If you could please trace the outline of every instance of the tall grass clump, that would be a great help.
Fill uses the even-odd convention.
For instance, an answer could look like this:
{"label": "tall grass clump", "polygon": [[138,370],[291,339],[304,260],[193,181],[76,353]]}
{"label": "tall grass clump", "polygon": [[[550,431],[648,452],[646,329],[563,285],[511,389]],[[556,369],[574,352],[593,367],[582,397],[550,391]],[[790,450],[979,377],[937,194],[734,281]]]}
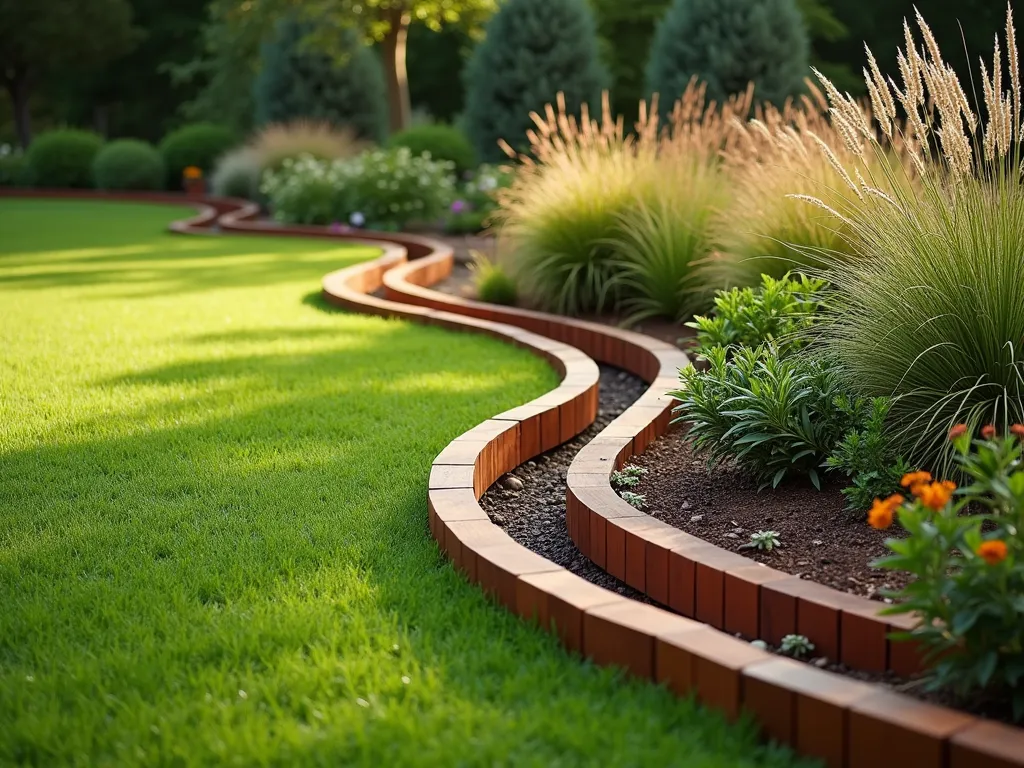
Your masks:
{"label": "tall grass clump", "polygon": [[[1024,189],[1021,185],[1021,83],[1012,13],[1008,8],[1005,41],[1008,62],[1003,61],[998,38],[991,70],[981,63],[984,118],[977,115],[953,69],[945,63],[927,23],[917,14],[922,46],[905,23],[905,49],[898,54],[901,85],[883,78],[870,52],[866,78],[874,119],[819,74],[831,105],[831,116],[843,145],[822,150],[850,191],[837,206],[818,199],[809,201],[830,213],[850,235],[850,256],[830,258],[826,276],[837,291],[822,336],[850,386],[866,395],[895,396],[888,419],[894,432],[919,464],[945,468],[947,430],[956,423],[1007,425],[1024,420],[1024,295],[1019,282],[1024,270]],[[918,181],[914,186],[898,183],[905,170],[889,158],[888,146],[901,142]],[[849,153],[860,161],[852,173],[835,161],[838,150]],[[1003,72],[1009,70],[1009,88],[1003,89]]]}
{"label": "tall grass clump", "polygon": [[548,106],[543,117],[533,114],[535,128],[529,132],[530,152],[519,157],[521,164],[510,187],[500,194],[496,222],[501,226],[503,250],[532,301],[545,309],[571,314],[626,310],[640,317],[655,314],[678,318],[691,308],[698,288],[693,277],[699,262],[711,255],[710,218],[707,214],[724,198],[716,156],[727,141],[731,114],[743,114],[749,107],[749,93],[718,109],[704,104],[704,88],[692,82],[683,98],[677,102],[667,126],[661,130],[655,104],[649,112],[643,104],[634,132],[626,134],[622,119],[612,116],[606,94],[600,119],[591,118],[585,106],[579,119],[566,111],[564,102]]}
{"label": "tall grass clump", "polygon": [[[715,273],[719,283],[755,286],[765,274],[778,278],[790,272],[813,272],[822,268],[830,254],[849,254],[851,250],[843,223],[818,207],[810,206],[796,195],[815,194],[834,209],[842,206],[845,198],[856,195],[840,175],[840,167],[853,172],[858,159],[847,152],[827,114],[828,106],[822,92],[810,85],[809,93],[779,109],[767,105],[756,118],[736,127],[738,139],[734,150],[724,159],[733,191],[730,204],[718,222],[722,258],[716,265]],[[837,147],[834,164],[820,150],[821,143]]]}

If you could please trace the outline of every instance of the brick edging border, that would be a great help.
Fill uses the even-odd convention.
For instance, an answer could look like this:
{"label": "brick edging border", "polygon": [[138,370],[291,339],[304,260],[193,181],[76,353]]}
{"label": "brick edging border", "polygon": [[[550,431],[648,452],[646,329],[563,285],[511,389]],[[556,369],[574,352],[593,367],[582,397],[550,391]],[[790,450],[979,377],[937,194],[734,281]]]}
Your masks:
{"label": "brick edging border", "polygon": [[[574,511],[566,510],[571,534],[599,554],[600,526],[604,526],[604,556],[618,557],[618,543],[609,546],[608,531],[623,531],[623,568],[633,561],[634,582],[639,580],[638,559],[629,560],[628,542],[643,542],[644,585],[659,556],[649,559],[646,537],[624,535],[657,529],[652,518],[625,505],[607,483],[614,464],[639,451],[669,426],[665,373],[686,362],[680,350],[648,337],[587,322],[470,302],[423,289],[451,271],[451,250],[423,237],[360,232],[357,237],[313,227],[288,227],[251,222],[257,211],[244,201],[179,196],[0,190],[0,196],[83,198],[197,205],[201,213],[170,228],[178,232],[228,231],[289,236],[335,237],[383,246],[381,257],[329,274],[323,280],[324,296],[353,311],[403,318],[453,329],[484,333],[528,349],[546,358],[563,376],[562,383],[548,394],[486,421],[452,441],[432,463],[428,493],[430,530],[454,565],[510,610],[555,632],[564,644],[599,663],[621,666],[638,676],[661,682],[680,695],[695,694],[700,701],[734,719],[743,711],[751,713],[764,734],[834,766],[876,768],[880,765],[965,768],[981,766],[1024,766],[1024,731],[923,702],[762,651],[709,625],[650,605],[639,603],[590,583],[518,544],[490,520],[477,501],[487,487],[504,473],[588,427],[597,413],[597,368],[590,357],[631,370],[653,385],[640,399],[588,445],[573,474]],[[729,576],[765,588],[758,578],[739,569],[722,568],[723,626]],[[694,616],[702,570],[709,564],[693,558]],[[714,546],[698,540],[691,549],[667,548],[666,555]],[[704,613],[718,603],[712,589],[703,600]],[[606,503],[625,514],[605,518]],[[388,299],[368,295],[383,287]],[[746,569],[761,567],[744,558]]]}

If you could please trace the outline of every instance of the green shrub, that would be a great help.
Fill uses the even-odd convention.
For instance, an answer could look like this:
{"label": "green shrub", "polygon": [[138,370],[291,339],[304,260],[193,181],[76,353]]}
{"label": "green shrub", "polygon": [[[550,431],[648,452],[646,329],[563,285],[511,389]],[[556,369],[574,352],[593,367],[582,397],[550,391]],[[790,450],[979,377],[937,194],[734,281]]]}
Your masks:
{"label": "green shrub", "polygon": [[[974,441],[968,432],[955,440],[958,467],[971,484],[952,497],[953,484],[932,482],[928,475],[912,479],[913,500],[903,504],[901,496],[876,502],[868,518],[874,528],[888,528],[895,515],[908,536],[885,540],[893,554],[872,564],[877,567],[908,572],[916,578],[905,588],[892,596],[896,602],[884,612],[915,615],[919,622],[914,630],[897,635],[895,639],[912,639],[925,650],[925,659],[931,666],[930,688],[951,688],[960,695],[983,692],[987,698],[1010,702],[1015,720],[1024,719],[1024,604],[1024,472],[1021,468],[1021,444],[1015,436]],[[1013,429],[1019,436],[1024,428],[1017,424]]]}
{"label": "green shrub", "polygon": [[393,150],[373,150],[353,158],[326,162],[307,156],[285,161],[278,171],[269,171],[264,175],[262,190],[268,197],[275,217],[285,222],[325,224],[335,222],[347,222],[353,225],[392,231],[403,228],[409,221],[431,221],[440,217],[451,200],[454,185],[451,163],[412,156],[407,147]]}
{"label": "green shrub", "polygon": [[107,190],[157,190],[163,187],[166,173],[163,158],[153,146],[144,141],[129,139],[122,139],[108,143],[96,155],[93,166],[93,172],[97,188]]}
{"label": "green shrub", "polygon": [[804,355],[781,357],[773,346],[738,347],[729,355],[725,347],[715,347],[705,353],[709,370],[697,371],[692,365],[680,371],[681,388],[670,394],[678,400],[676,421],[691,423],[688,439],[713,462],[731,460],[756,477],[762,485],[775,487],[789,474],[805,475],[820,489],[820,469],[842,436],[858,426],[863,418],[861,408],[842,399],[843,392],[834,369],[823,361]]}
{"label": "green shrub", "polygon": [[771,342],[784,353],[807,344],[809,332],[814,325],[822,306],[822,293],[828,285],[823,281],[800,275],[793,277],[786,275],[779,280],[764,274],[761,287],[724,290],[716,293],[713,316],[696,316],[687,326],[696,330],[700,348],[747,346],[752,347]]}
{"label": "green shrub", "polygon": [[[854,255],[832,259],[827,272],[837,297],[823,323],[823,336],[850,389],[864,395],[894,397],[889,419],[901,451],[915,464],[947,472],[951,455],[945,433],[955,423],[1007,425],[1024,420],[1024,292],[1019,289],[1024,268],[1024,189],[1019,182],[1021,134],[1016,122],[997,114],[981,124],[965,121],[963,101],[945,98],[962,90],[955,74],[934,49],[919,47],[907,52],[907,88],[919,88],[919,71],[929,71],[921,104],[934,98],[937,108],[922,115],[916,98],[911,100],[907,128],[917,180],[916,189],[885,188],[889,178],[902,174],[902,167],[887,161],[879,173],[864,162],[847,184],[856,190],[836,212],[849,232]],[[886,158],[887,136],[906,111],[899,91],[879,74],[868,76],[881,122],[876,129],[862,118],[860,106],[825,84],[837,118],[850,129],[848,148],[870,158]],[[983,87],[993,103],[1013,102],[1012,92],[996,93],[1003,64],[997,60],[994,75],[984,78]]]}
{"label": "green shrub", "polygon": [[182,173],[186,167],[193,166],[200,168],[205,175],[211,172],[219,158],[238,143],[237,137],[233,131],[226,127],[208,123],[195,123],[176,130],[164,137],[159,146],[159,151],[163,157],[166,169],[169,189],[180,189],[182,185]]}
{"label": "green shrub", "polygon": [[54,187],[87,188],[93,186],[93,162],[104,142],[100,136],[92,132],[73,129],[61,129],[43,133],[34,140],[27,151],[27,159],[34,185],[42,187]]}
{"label": "green shrub", "polygon": [[304,39],[312,29],[310,25],[293,19],[284,19],[278,23],[274,37],[265,43],[261,50],[261,68],[253,86],[256,124],[260,125],[292,121],[301,118],[326,121],[336,126],[350,126],[359,138],[380,141],[386,131],[385,90],[382,69],[375,53],[360,42],[354,31],[346,30],[339,33],[337,41],[342,50],[335,56],[313,50],[304,44]]}
{"label": "green shrub", "polygon": [[602,89],[607,83],[607,76],[599,60],[594,20],[584,0],[508,0],[488,22],[485,39],[477,46],[466,70],[466,107],[464,117],[467,133],[481,159],[486,162],[498,162],[504,157],[498,143],[500,139],[517,148],[526,145],[526,132],[534,126],[529,116],[532,111],[540,112],[562,92],[568,113],[578,113],[584,103],[596,108]]}
{"label": "green shrub", "polygon": [[3,143],[0,147],[0,187],[22,187],[31,185],[31,173],[25,154],[19,150]]}
{"label": "green shrub", "polygon": [[473,281],[476,288],[478,297],[483,301],[503,305],[512,305],[516,303],[518,294],[515,281],[499,264],[489,259],[481,253],[473,251],[473,263],[470,268],[473,274]]}
{"label": "green shrub", "polygon": [[874,499],[886,496],[898,490],[901,479],[911,468],[904,458],[897,455],[894,445],[886,430],[886,421],[892,400],[880,397],[872,399],[861,426],[848,432],[838,444],[827,461],[828,467],[843,473],[852,483],[842,491],[848,502],[847,507],[851,512],[866,513]]}
{"label": "green shrub", "polygon": [[742,92],[753,81],[757,100],[782,104],[786,98],[800,91],[803,79],[809,74],[809,45],[804,24],[795,0],[675,0],[657,28],[651,51],[647,74],[649,92],[661,93],[663,110],[668,111],[673,100],[683,93],[691,79],[695,77],[707,83],[707,96],[720,102],[730,95]]}
{"label": "green shrub", "polygon": [[476,153],[469,141],[458,129],[447,125],[430,124],[413,127],[392,135],[387,143],[390,148],[408,147],[415,156],[427,152],[432,159],[453,162],[456,173],[461,175],[476,168]]}

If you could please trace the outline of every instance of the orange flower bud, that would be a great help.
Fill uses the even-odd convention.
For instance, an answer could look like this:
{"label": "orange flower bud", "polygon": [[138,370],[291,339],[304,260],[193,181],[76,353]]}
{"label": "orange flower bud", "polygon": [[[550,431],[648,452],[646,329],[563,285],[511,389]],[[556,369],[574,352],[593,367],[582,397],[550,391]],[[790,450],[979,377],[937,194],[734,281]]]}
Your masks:
{"label": "orange flower bud", "polygon": [[968,432],[968,428],[966,424],[960,423],[952,427],[948,434],[949,441],[953,441],[957,439]]}
{"label": "orange flower bud", "polygon": [[977,555],[982,558],[990,565],[995,565],[1006,559],[1008,552],[1008,548],[1005,542],[998,540],[992,540],[981,543],[976,551]]}
{"label": "orange flower bud", "polygon": [[1017,437],[1020,440],[1024,440],[1024,424],[1018,424],[1011,425],[1010,429],[1010,433]]}
{"label": "orange flower bud", "polygon": [[932,475],[926,471],[917,471],[908,473],[903,476],[900,483],[902,487],[912,489],[916,486],[933,481]]}
{"label": "orange flower bud", "polygon": [[981,436],[987,440],[991,440],[996,437],[996,429],[993,425],[989,424],[984,426],[981,430]]}

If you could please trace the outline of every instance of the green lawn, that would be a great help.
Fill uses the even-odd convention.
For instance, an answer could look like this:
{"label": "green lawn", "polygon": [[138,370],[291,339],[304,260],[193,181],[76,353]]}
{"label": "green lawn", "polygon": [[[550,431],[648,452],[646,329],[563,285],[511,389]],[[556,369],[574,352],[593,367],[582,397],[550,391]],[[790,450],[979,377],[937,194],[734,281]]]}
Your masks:
{"label": "green lawn", "polygon": [[123,204],[0,200],[0,763],[40,765],[562,765],[788,766],[789,756],[755,746],[748,729],[733,727],[653,686],[630,682],[566,655],[553,640],[487,602],[443,561],[426,532],[425,490],[429,461],[451,438],[489,416],[543,392],[557,381],[549,368],[524,352],[484,338],[330,311],[315,295],[323,273],[375,254],[318,241],[164,235],[165,224],[186,209]]}

